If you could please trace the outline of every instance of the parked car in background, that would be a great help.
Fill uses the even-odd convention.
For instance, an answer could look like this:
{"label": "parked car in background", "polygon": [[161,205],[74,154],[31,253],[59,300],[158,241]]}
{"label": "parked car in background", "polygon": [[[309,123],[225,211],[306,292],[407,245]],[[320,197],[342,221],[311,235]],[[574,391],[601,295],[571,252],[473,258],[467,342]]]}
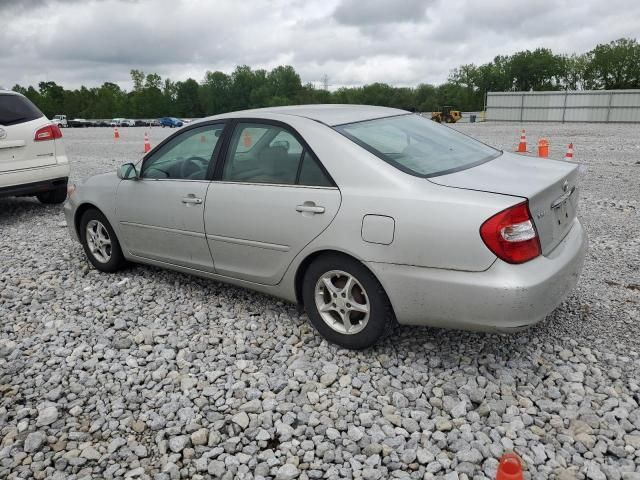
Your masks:
{"label": "parked car in background", "polygon": [[160,126],[160,121],[157,119],[151,119],[149,122],[149,126]]}
{"label": "parked car in background", "polygon": [[47,119],[44,115],[29,99],[18,93],[11,91],[0,90],[0,196],[35,196],[43,203],[63,203],[67,194],[67,184],[70,170],[62,139],[62,132],[57,124]]}
{"label": "parked car in background", "polygon": [[94,126],[97,127],[108,127],[110,126],[110,122],[105,120],[98,120],[94,122]]}
{"label": "parked car in background", "polygon": [[164,117],[160,119],[159,120],[160,126],[165,127],[174,128],[181,127],[185,124],[184,123],[183,121],[177,118],[173,117]]}
{"label": "parked car in background", "polygon": [[68,122],[68,126],[74,128],[85,128],[94,126],[94,123],[88,120],[79,118],[78,118],[71,120]]}
{"label": "parked car in background", "polygon": [[53,117],[52,122],[53,123],[62,128],[63,127],[68,127],[68,124],[66,115],[58,114]]}
{"label": "parked car in background", "polygon": [[165,267],[259,290],[303,305],[316,329],[328,340],[348,348],[367,348],[398,323],[476,330],[511,331],[538,322],[551,312],[575,286],[584,260],[588,240],[576,215],[578,199],[578,166],[572,163],[532,158],[499,151],[450,128],[402,110],[380,107],[348,105],[312,105],[242,111],[207,118],[180,129],[148,153],[138,165],[124,164],[117,172],[94,176],[77,186],[64,207],[71,235],[81,241],[89,261],[99,270],[113,273],[129,261]]}
{"label": "parked car in background", "polygon": [[134,120],[128,119],[122,119],[119,126],[124,127],[132,127],[136,126],[136,122]]}
{"label": "parked car in background", "polygon": [[122,118],[113,118],[109,123],[110,126],[113,127],[119,127],[121,123],[122,120],[125,120]]}

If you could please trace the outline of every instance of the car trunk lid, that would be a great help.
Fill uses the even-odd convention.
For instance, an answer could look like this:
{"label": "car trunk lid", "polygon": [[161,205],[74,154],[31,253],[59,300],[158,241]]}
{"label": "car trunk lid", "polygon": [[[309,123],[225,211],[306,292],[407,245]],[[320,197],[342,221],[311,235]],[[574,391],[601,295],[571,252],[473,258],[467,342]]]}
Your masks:
{"label": "car trunk lid", "polygon": [[7,172],[33,168],[45,167],[56,163],[55,140],[34,142],[34,136],[37,129],[50,123],[45,117],[39,119],[13,125],[8,125],[0,126],[4,132],[0,141],[0,171]]}
{"label": "car trunk lid", "polygon": [[432,182],[444,186],[495,193],[525,198],[529,201],[529,208],[541,242],[542,254],[546,255],[553,250],[569,231],[576,214],[578,202],[577,182],[578,178],[578,165],[564,162],[505,153],[495,159],[472,168],[446,175],[428,178]]}

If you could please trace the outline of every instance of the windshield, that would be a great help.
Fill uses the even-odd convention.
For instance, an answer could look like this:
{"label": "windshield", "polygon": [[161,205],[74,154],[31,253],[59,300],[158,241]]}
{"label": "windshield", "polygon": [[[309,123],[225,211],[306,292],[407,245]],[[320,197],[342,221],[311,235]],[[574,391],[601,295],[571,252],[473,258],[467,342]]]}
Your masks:
{"label": "windshield", "polygon": [[501,152],[455,130],[441,125],[416,114],[409,114],[341,125],[334,128],[364,148],[403,171],[414,175],[426,177],[441,175],[469,168],[497,157]]}

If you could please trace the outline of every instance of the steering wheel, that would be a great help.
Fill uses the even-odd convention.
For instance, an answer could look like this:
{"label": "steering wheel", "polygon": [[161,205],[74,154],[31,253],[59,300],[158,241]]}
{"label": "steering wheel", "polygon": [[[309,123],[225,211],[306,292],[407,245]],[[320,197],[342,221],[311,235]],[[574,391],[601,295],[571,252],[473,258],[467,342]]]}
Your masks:
{"label": "steering wheel", "polygon": [[181,178],[190,178],[190,176],[201,172],[208,163],[206,159],[197,156],[193,156],[184,160],[181,165],[180,170]]}

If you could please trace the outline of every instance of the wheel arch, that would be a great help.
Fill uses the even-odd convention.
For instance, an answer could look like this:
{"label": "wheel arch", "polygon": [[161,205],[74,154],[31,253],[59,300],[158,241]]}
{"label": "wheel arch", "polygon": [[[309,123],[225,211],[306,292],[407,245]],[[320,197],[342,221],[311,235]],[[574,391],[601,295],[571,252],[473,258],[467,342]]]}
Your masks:
{"label": "wheel arch", "polygon": [[[363,260],[354,255],[344,251],[332,249],[322,249],[310,253],[298,264],[294,278],[294,285],[296,302],[301,308],[304,305],[302,291],[304,276],[311,263],[320,257],[328,255],[338,255],[347,257],[359,263],[370,272],[373,277],[378,281],[384,290],[382,283],[375,273],[369,268]],[[385,295],[387,295],[385,290]]]}
{"label": "wheel arch", "polygon": [[80,228],[80,222],[85,212],[91,209],[94,209],[100,212],[104,215],[104,212],[94,204],[86,202],[77,207],[74,216],[74,227],[79,239],[82,239]]}

